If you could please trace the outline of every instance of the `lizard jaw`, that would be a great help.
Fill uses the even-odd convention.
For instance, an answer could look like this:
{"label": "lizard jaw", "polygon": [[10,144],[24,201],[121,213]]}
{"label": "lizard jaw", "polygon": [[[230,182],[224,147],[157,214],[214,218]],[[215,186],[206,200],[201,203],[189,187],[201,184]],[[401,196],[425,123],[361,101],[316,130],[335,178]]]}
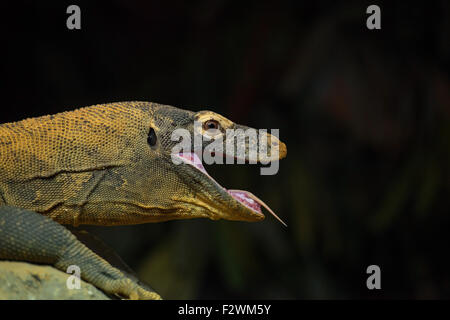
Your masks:
{"label": "lizard jaw", "polygon": [[227,192],[230,196],[242,205],[253,211],[257,215],[264,217],[262,212],[261,207],[262,206],[278,220],[282,224],[287,227],[286,223],[273,212],[268,205],[267,205],[260,199],[251,193],[247,191],[243,190],[237,190],[227,189],[223,187],[213,178],[208,174],[202,163],[202,162],[196,153],[179,153],[173,155],[178,157],[181,161],[187,164],[192,166],[207,176],[221,188]]}

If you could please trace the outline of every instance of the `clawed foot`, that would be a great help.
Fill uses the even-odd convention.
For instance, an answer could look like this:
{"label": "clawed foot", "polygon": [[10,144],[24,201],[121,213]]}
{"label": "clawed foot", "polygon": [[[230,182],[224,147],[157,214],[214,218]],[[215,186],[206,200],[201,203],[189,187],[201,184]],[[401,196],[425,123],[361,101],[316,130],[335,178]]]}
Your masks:
{"label": "clawed foot", "polygon": [[115,280],[105,289],[109,293],[118,295],[126,299],[135,300],[162,300],[161,296],[155,292],[146,289],[141,286],[132,280],[128,278],[123,279]]}

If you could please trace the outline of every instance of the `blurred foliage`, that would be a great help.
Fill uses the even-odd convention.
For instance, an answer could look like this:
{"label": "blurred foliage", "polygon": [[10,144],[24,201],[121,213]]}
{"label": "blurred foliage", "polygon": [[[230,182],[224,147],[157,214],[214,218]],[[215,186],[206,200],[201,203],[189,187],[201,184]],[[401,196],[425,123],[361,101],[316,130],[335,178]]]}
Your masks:
{"label": "blurred foliage", "polygon": [[[264,222],[254,224],[220,221],[177,221],[160,224],[107,228],[91,228],[110,245],[150,284],[166,298],[436,298],[450,298],[450,265],[445,253],[449,242],[450,85],[450,4],[446,1],[423,1],[419,2],[379,1],[382,12],[382,30],[368,31],[365,26],[367,2],[363,1],[230,2],[221,0],[190,2],[132,2],[115,0],[106,4],[82,3],[82,31],[65,30],[67,0],[57,4],[28,4],[9,8],[10,16],[21,15],[21,20],[7,19],[2,22],[4,59],[3,122],[99,103],[128,100],[146,100],[197,110],[205,108],[216,111],[239,123],[261,128],[280,128],[280,138],[288,145],[288,155],[276,176],[260,176],[257,166],[211,166],[207,169],[223,186],[250,190],[271,206],[289,224],[286,229],[268,215]],[[371,264],[380,265],[382,272],[382,292],[372,292],[366,289],[366,267]]]}

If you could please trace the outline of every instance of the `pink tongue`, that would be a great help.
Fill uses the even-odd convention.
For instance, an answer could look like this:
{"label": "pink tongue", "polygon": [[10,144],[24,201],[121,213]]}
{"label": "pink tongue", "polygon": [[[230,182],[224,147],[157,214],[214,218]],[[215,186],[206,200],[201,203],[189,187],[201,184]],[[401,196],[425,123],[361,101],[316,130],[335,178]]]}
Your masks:
{"label": "pink tongue", "polygon": [[247,196],[247,194],[243,192],[231,190],[227,190],[228,193],[234,198],[238,201],[257,212],[261,213],[261,206],[255,201]]}

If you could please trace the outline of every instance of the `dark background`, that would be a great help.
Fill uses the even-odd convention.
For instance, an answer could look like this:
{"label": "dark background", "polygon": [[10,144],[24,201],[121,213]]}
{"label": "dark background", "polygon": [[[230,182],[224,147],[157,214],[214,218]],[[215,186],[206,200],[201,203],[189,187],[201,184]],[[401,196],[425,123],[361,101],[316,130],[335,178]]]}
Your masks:
{"label": "dark background", "polygon": [[[152,101],[193,110],[209,109],[220,113],[236,122],[259,128],[280,128],[280,139],[288,145],[288,157],[280,162],[280,172],[274,176],[260,176],[257,165],[212,166],[207,170],[225,187],[249,190],[264,199],[289,225],[285,228],[270,216],[260,223],[191,220],[123,227],[89,228],[114,248],[139,275],[166,298],[284,298],[288,299],[405,298],[450,298],[450,263],[448,257],[450,217],[450,81],[450,3],[446,1],[358,1],[232,2],[219,0],[161,2],[123,1],[95,2],[74,1],[2,3],[1,35],[2,53],[0,123],[101,103],[132,100]],[[82,29],[78,31],[66,29],[66,9],[71,3],[81,6]],[[381,267],[381,290],[369,291],[366,287],[366,269],[371,263]],[[382,30],[368,30],[366,9],[371,3],[381,6]]]}

